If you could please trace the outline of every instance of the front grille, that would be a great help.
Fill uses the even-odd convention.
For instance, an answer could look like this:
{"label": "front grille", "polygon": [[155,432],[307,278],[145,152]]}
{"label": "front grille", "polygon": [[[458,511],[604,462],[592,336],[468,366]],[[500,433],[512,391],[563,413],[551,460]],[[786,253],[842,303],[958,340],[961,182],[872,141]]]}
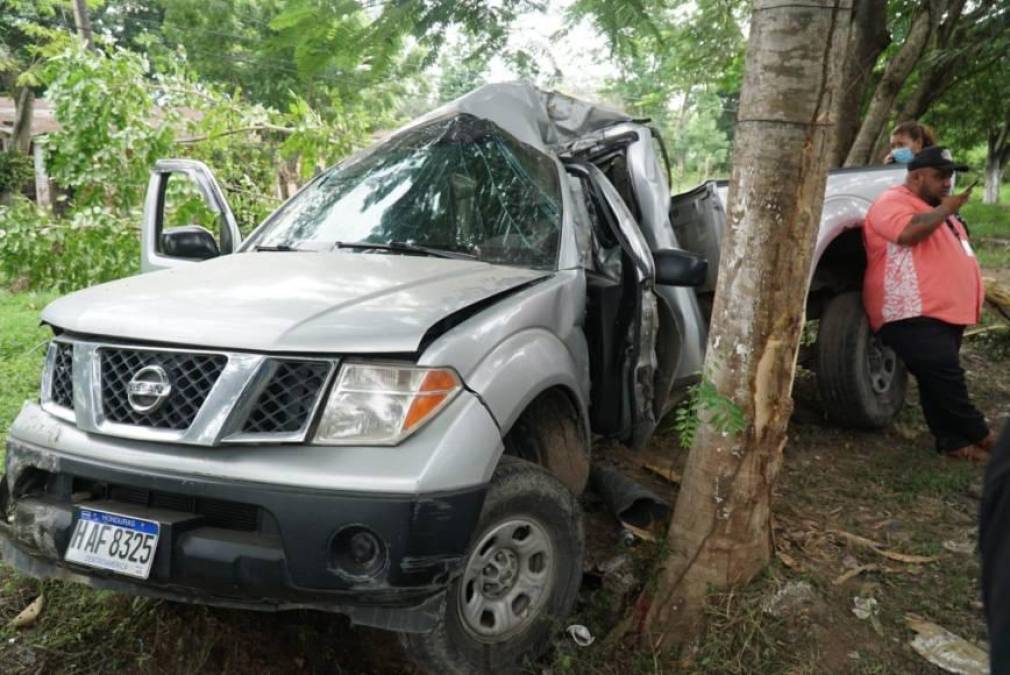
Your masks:
{"label": "front grille", "polygon": [[55,359],[53,365],[52,381],[50,394],[53,402],[57,405],[66,408],[73,409],[73,382],[72,378],[73,344],[62,343],[56,342],[56,348]]}
{"label": "front grille", "polygon": [[[227,363],[227,357],[219,354],[155,351],[103,347],[99,351],[102,381],[101,386],[103,412],[108,420],[119,423],[164,429],[185,430],[190,426]],[[167,374],[172,389],[166,400],[158,407],[148,412],[137,412],[131,405],[128,398],[127,386],[135,373],[143,367],[159,365]]]}
{"label": "front grille", "polygon": [[267,386],[263,389],[241,430],[246,433],[296,432],[304,427],[326,380],[331,366],[328,362],[312,361],[280,361]]}
{"label": "front grille", "polygon": [[160,508],[203,516],[203,525],[241,531],[256,531],[258,527],[258,506],[204,497],[197,497],[120,485],[113,485],[75,479],[74,490],[91,492],[95,497],[153,508]]}

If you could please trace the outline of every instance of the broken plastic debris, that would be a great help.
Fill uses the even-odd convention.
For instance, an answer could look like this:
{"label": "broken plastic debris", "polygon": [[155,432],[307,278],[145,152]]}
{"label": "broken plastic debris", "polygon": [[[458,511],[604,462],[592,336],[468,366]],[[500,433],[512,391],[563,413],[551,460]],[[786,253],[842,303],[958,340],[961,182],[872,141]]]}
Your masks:
{"label": "broken plastic debris", "polygon": [[878,604],[875,598],[866,598],[857,596],[853,598],[853,607],[852,611],[855,616],[862,620],[866,620],[878,612]]}
{"label": "broken plastic debris", "polygon": [[913,649],[931,663],[948,672],[964,675],[985,675],[989,672],[988,665],[988,656],[985,651],[938,625],[911,614],[905,616],[908,626],[918,634],[910,643]]}
{"label": "broken plastic debris", "polygon": [[862,620],[868,620],[873,628],[878,634],[882,634],[882,627],[879,620],[879,607],[876,599],[871,597],[867,598],[858,596],[853,598],[853,607],[852,611],[855,616]]}
{"label": "broken plastic debris", "polygon": [[22,627],[28,627],[35,623],[38,619],[44,606],[44,595],[40,594],[37,598],[10,621],[10,626],[15,628]]}
{"label": "broken plastic debris", "polygon": [[567,629],[568,633],[579,647],[586,647],[592,644],[595,640],[595,638],[586,626],[579,624],[569,625]]}

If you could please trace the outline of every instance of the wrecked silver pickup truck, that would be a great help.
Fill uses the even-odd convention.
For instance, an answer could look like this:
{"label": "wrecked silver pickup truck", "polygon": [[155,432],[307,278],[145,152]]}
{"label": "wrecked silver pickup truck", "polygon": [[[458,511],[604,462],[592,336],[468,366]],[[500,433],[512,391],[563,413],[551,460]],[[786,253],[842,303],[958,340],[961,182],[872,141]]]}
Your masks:
{"label": "wrecked silver pickup truck", "polygon": [[[700,374],[719,253],[725,186],[712,182],[671,200],[660,137],[648,125],[620,113],[518,83],[485,86],[407,126],[386,140],[320,174],[243,240],[221,191],[205,165],[184,159],[159,162],[152,175],[142,228],[143,274],[71,294],[47,306],[41,318],[52,330],[38,402],[27,402],[10,430],[0,494],[0,548],[5,562],[28,574],[184,601],[267,610],[311,608],[345,614],[355,623],[398,631],[410,654],[434,673],[509,672],[540,653],[575,601],[581,577],[583,533],[577,497],[586,486],[592,438],[610,437],[638,447],[650,438],[659,418]],[[810,296],[810,315],[821,320],[816,359],[828,411],[842,422],[868,426],[886,423],[904,397],[904,370],[870,335],[857,298],[863,261],[858,227],[872,197],[901,178],[896,170],[835,173],[830,179]],[[165,226],[168,185],[190,180],[219,220],[219,230]]]}

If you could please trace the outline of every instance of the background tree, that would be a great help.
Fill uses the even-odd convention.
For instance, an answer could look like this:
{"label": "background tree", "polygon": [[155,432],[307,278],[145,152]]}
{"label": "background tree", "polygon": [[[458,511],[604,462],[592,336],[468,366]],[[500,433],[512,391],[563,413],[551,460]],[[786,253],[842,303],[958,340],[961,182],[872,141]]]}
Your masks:
{"label": "background tree", "polygon": [[612,54],[619,68],[618,76],[606,82],[603,91],[632,113],[651,118],[666,139],[676,171],[675,180],[696,178],[711,171],[728,172],[728,148],[733,132],[733,120],[740,84],[744,42],[742,29],[746,16],[746,2],[707,0],[689,3],[681,1],[641,5],[580,0],[571,7],[570,14],[573,19],[588,17],[608,38]]}
{"label": "background tree", "polygon": [[703,425],[692,445],[667,540],[669,544],[645,618],[644,629],[656,648],[670,644],[670,637],[687,635],[696,627],[708,589],[746,583],[768,564],[772,551],[770,516],[772,490],[781,461],[792,404],[790,396],[804,315],[806,290],[825,187],[834,98],[848,38],[852,4],[847,0],[821,0],[784,4],[774,0],[756,0],[752,14],[733,156],[724,240],[704,374],[721,395],[737,406],[747,420],[742,431]]}
{"label": "background tree", "polygon": [[854,0],[853,5],[849,40],[846,50],[845,62],[841,71],[835,113],[835,134],[832,146],[830,166],[837,167],[843,164],[861,125],[861,109],[865,92],[870,86],[874,67],[882,53],[892,41],[887,28],[888,4],[879,0]]}
{"label": "background tree", "polygon": [[985,187],[983,195],[983,203],[994,204],[999,202],[999,190],[1010,154],[1010,55],[1005,54],[992,65],[989,76],[962,79],[949,89],[949,95],[944,97],[929,114],[928,121],[943,130],[944,142],[966,150],[981,146],[984,150],[984,171]]}
{"label": "background tree", "polygon": [[57,34],[54,29],[63,18],[68,6],[58,0],[7,0],[0,15],[0,92],[7,94],[13,99],[15,108],[11,145],[12,151],[24,154],[28,152],[31,140],[31,127],[36,91],[42,83],[38,73],[41,63],[39,50]]}
{"label": "background tree", "polygon": [[468,57],[460,58],[454,58],[444,54],[440,60],[440,75],[437,91],[437,98],[440,103],[448,102],[485,83],[489,70],[489,60],[488,55],[479,53],[471,53]]}
{"label": "background tree", "polygon": [[912,16],[907,33],[897,43],[897,51],[887,63],[883,73],[873,92],[857,134],[846,156],[845,165],[850,166],[879,162],[882,158],[873,155],[886,126],[900,91],[922,55],[938,22],[939,2],[923,3]]}
{"label": "background tree", "polygon": [[[891,0],[886,3],[872,3],[861,13],[857,4],[849,58],[859,62],[861,49],[868,59],[889,32],[894,40],[880,60],[877,77],[859,77],[855,63],[850,63],[852,70],[846,72],[845,85],[853,99],[865,99],[865,110],[861,115],[853,102],[846,103],[834,159],[845,156],[845,164],[851,166],[879,162],[885,152],[888,133],[895,122],[926,117],[934,106],[950,96],[956,84],[968,81],[982,81],[996,76],[1001,58],[1010,51],[1010,5],[1005,2],[974,3],[963,0],[932,0],[922,3]],[[849,139],[845,120],[858,120],[858,134]],[[879,33],[886,10],[887,18],[885,34]]]}

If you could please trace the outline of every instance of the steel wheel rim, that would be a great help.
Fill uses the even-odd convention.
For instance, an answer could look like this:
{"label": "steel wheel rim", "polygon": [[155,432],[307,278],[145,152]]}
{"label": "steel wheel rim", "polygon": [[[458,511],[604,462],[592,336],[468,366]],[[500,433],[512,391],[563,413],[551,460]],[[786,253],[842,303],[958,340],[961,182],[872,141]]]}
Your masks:
{"label": "steel wheel rim", "polygon": [[556,560],[553,543],[544,526],[534,519],[527,517],[515,517],[502,522],[485,533],[473,549],[466,563],[457,596],[458,610],[464,629],[479,641],[495,643],[504,641],[526,629],[541,613],[553,585]]}
{"label": "steel wheel rim", "polygon": [[897,369],[897,357],[894,351],[880,342],[879,338],[875,336],[870,339],[867,348],[867,368],[871,387],[876,394],[884,394],[889,391]]}

